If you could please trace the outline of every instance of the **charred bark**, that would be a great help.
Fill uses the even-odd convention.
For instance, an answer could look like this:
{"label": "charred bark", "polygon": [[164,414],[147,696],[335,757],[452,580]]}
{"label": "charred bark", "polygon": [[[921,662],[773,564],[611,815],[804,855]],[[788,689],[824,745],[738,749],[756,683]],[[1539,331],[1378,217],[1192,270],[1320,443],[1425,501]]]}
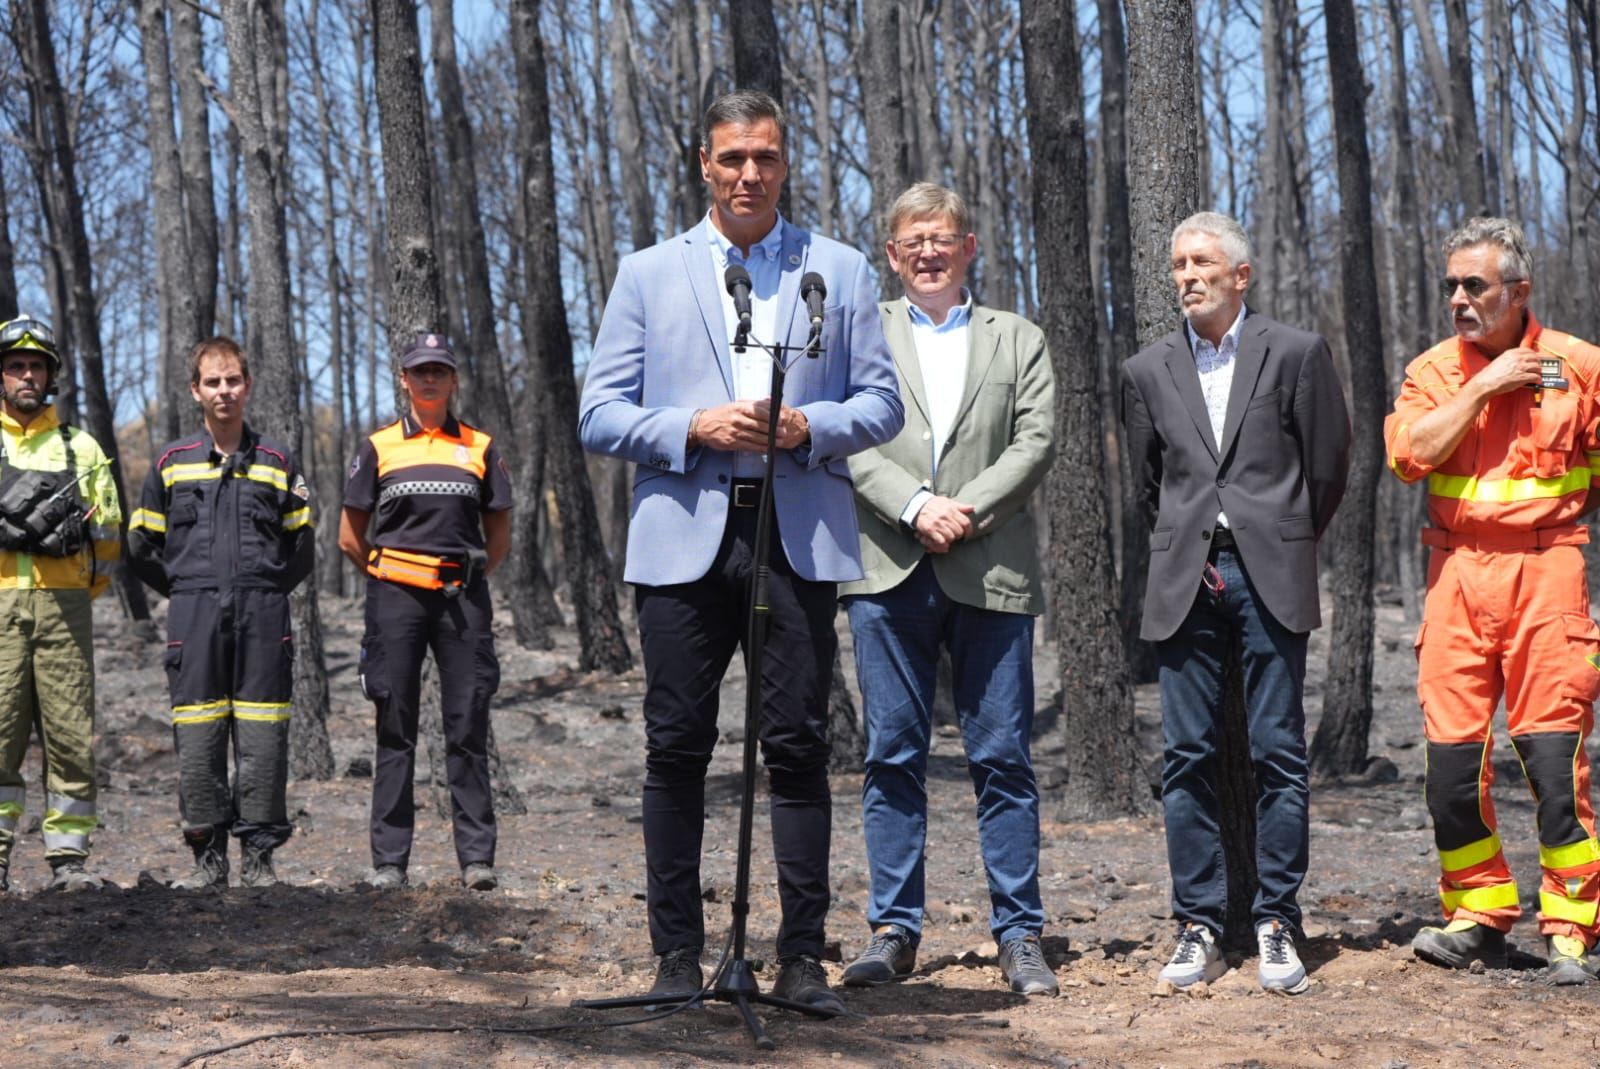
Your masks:
{"label": "charred bark", "polygon": [[1332,579],[1334,610],[1322,717],[1309,750],[1313,770],[1326,775],[1351,775],[1365,770],[1373,709],[1371,692],[1374,638],[1373,581],[1377,482],[1383,469],[1382,432],[1386,394],[1371,207],[1372,188],[1362,70],[1353,0],[1325,0],[1324,6],[1337,154],[1340,212],[1340,266],[1344,335],[1351,371],[1354,442],[1350,477],[1345,498],[1330,533],[1334,560]]}
{"label": "charred bark", "polygon": [[1042,327],[1050,346],[1056,383],[1056,435],[1059,455],[1049,477],[1052,595],[1063,695],[1062,725],[1067,738],[1063,814],[1072,820],[1112,817],[1142,810],[1148,798],[1137,747],[1132,692],[1118,615],[1118,600],[1110,537],[1110,505],[1097,386],[1096,319],[1092,281],[1078,263],[1078,251],[1088,246],[1087,163],[1079,54],[1073,10],[1048,0],[1024,0],[1021,10],[1029,144],[1034,169],[1033,208],[1035,231],[1049,227],[1055,239],[1038,245]]}
{"label": "charred bark", "polygon": [[547,473],[559,507],[563,549],[580,645],[580,668],[624,672],[633,661],[623,633],[593,495],[577,433],[577,391],[572,359],[572,345],[562,293],[549,103],[544,44],[539,25],[540,0],[516,0],[511,16],[514,53],[517,57],[518,120],[522,166],[522,196],[530,241],[522,316],[534,376],[541,385]]}

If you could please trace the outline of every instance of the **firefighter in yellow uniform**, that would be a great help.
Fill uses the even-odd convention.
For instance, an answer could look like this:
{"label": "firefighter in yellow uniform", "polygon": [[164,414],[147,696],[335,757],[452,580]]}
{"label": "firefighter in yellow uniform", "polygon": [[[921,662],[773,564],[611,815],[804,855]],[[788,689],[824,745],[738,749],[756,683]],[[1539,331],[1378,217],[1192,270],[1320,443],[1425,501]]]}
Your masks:
{"label": "firefighter in yellow uniform", "polygon": [[340,547],[368,576],[360,675],[363,691],[376,708],[376,753],[370,830],[374,887],[393,888],[405,885],[414,824],[413,777],[423,656],[431,648],[438,668],[455,846],[464,885],[475,890],[493,890],[496,835],[487,756],[489,703],[499,683],[487,576],[509,552],[511,492],[508,471],[489,435],[452,417],[448,406],[457,381],[455,357],[442,335],[422,334],[413,339],[401,358],[401,385],[411,404],[401,419],[373,433],[352,462],[341,515]]}
{"label": "firefighter in yellow uniform", "polygon": [[109,570],[120,555],[119,530],[122,518],[109,462],[93,436],[61,422],[51,401],[63,368],[50,327],[23,315],[0,325],[0,373],[4,383],[0,406],[0,891],[8,888],[9,865],[25,808],[26,786],[20,771],[32,732],[37,728],[44,751],[46,790],[42,832],[54,889],[79,890],[99,885],[85,870],[91,835],[97,825],[95,772],[92,743],[95,703],[91,600],[109,585]]}

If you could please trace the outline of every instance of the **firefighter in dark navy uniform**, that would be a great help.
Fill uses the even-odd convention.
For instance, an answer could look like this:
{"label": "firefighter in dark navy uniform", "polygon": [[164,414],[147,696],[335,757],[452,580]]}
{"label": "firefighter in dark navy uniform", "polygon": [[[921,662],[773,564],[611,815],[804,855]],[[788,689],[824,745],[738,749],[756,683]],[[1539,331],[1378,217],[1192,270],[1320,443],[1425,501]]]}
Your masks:
{"label": "firefighter in dark navy uniform", "polygon": [[[289,448],[256,432],[244,420],[252,383],[246,355],[232,338],[218,336],[197,343],[190,355],[191,395],[202,408],[203,430],[165,445],[149,474],[128,532],[134,570],[147,585],[169,597],[166,664],[180,773],[179,796],[183,835],[196,857],[194,872],[173,882],[175,888],[195,890],[228,883],[228,835],[241,840],[241,884],[258,888],[276,883],[271,854],[293,833],[286,806],[289,723],[292,707],[292,652],[289,592],[310,574],[313,563],[313,529],[308,487]],[[231,739],[234,754],[233,783],[229,783],[228,751]]]}
{"label": "firefighter in dark navy uniform", "polygon": [[423,656],[431,648],[438,668],[455,846],[464,885],[475,890],[493,890],[496,835],[487,754],[490,701],[499,684],[487,576],[509,553],[511,492],[508,472],[489,434],[456,420],[448,407],[457,382],[456,359],[443,335],[419,334],[401,357],[400,383],[411,403],[401,419],[372,433],[351,464],[341,519],[339,546],[368,576],[360,675],[364,693],[376,706],[376,751],[371,818],[372,884],[383,889],[405,885],[414,825],[413,778]]}

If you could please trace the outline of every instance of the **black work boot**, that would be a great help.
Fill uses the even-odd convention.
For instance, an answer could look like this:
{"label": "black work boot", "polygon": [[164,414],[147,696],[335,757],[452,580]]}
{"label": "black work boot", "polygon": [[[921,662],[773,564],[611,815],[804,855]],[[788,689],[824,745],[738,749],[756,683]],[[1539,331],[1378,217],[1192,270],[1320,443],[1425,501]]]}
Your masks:
{"label": "black work boot", "polygon": [[224,829],[217,827],[205,827],[184,830],[184,838],[193,851],[195,859],[195,869],[188,875],[175,880],[171,884],[172,889],[199,890],[215,886],[227,887],[229,868],[227,849],[228,836]]}
{"label": "black work boot", "polygon": [[52,890],[72,892],[94,889],[100,887],[100,881],[86,871],[85,860],[82,856],[67,856],[48,860],[52,870],[52,879],[49,886]]}
{"label": "black work boot", "polygon": [[1482,961],[1486,968],[1504,968],[1507,962],[1505,933],[1485,925],[1465,920],[1456,920],[1442,928],[1425,927],[1419,931],[1412,944],[1413,952],[1418,958],[1443,967],[1461,969],[1470,968],[1474,961]]}
{"label": "black work boot", "polygon": [[278,881],[272,864],[273,844],[259,844],[246,841],[241,844],[242,849],[241,872],[241,886],[256,888],[274,886]]}

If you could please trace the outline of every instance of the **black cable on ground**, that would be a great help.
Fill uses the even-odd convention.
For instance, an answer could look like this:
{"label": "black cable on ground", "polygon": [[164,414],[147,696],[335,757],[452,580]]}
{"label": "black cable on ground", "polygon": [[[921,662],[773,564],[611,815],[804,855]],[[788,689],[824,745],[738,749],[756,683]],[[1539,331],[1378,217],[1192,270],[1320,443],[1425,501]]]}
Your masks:
{"label": "black cable on ground", "polygon": [[667,1010],[619,1020],[574,1022],[540,1026],[509,1026],[470,1024],[407,1025],[287,1030],[259,1035],[191,1054],[176,1065],[180,1069],[201,1060],[263,1042],[281,1039],[355,1037],[415,1033],[458,1033],[481,1032],[493,1035],[526,1036],[546,1035],[568,1031],[594,1031],[666,1020],[697,1004],[712,990],[731,952],[732,930],[730,926],[716,966],[711,970],[710,977],[693,996],[683,997]]}

